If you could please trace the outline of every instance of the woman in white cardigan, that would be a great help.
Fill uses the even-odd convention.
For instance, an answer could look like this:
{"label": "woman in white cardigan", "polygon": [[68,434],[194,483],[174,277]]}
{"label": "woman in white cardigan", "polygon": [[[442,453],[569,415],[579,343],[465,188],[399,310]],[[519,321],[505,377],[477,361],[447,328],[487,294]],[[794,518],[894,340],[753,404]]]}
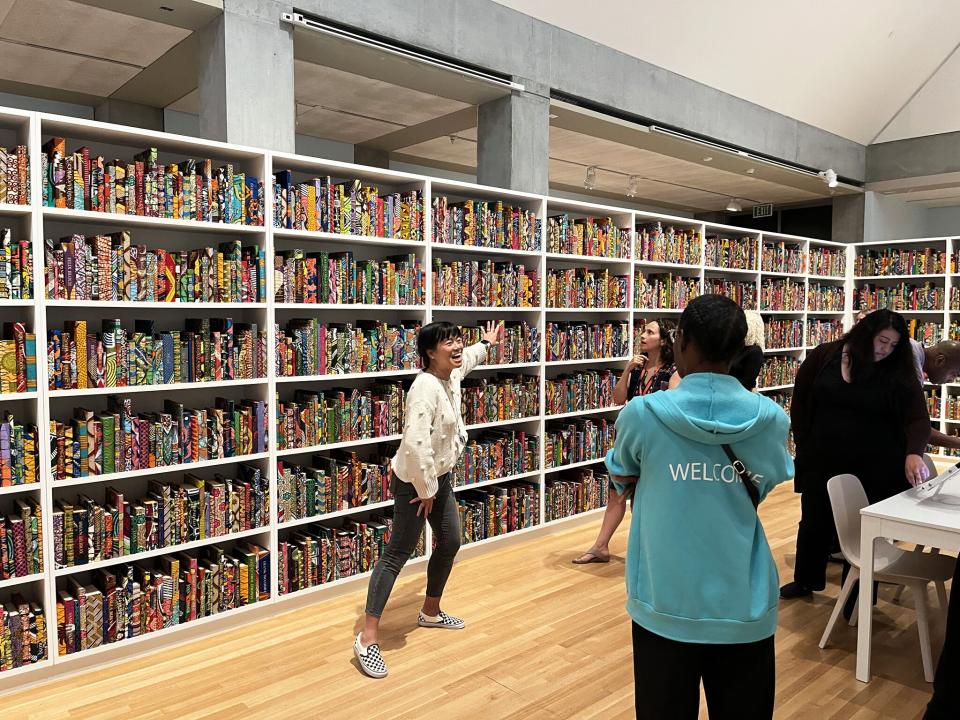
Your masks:
{"label": "woman in white cardigan", "polygon": [[354,652],[362,670],[371,677],[382,678],[388,673],[380,651],[378,634],[380,618],[398,574],[415,549],[426,522],[430,523],[436,543],[428,563],[426,595],[417,622],[421,627],[462,629],[465,621],[440,611],[440,599],[460,544],[459,513],[449,476],[465,447],[467,434],[461,411],[461,380],[474,368],[485,361],[487,347],[499,343],[502,327],[488,321],[480,342],[464,348],[460,327],[447,322],[434,322],[423,327],[418,335],[417,348],[423,369],[414,380],[406,399],[404,432],[399,449],[392,462],[394,505],[391,537],[371,576],[365,610],[364,629],[355,639]]}

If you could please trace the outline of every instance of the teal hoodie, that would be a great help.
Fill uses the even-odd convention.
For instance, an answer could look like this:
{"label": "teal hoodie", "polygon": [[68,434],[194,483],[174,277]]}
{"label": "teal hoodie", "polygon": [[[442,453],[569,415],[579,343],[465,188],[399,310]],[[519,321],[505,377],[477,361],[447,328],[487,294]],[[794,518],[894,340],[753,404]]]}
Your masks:
{"label": "teal hoodie", "polygon": [[779,575],[762,527],[747,492],[720,445],[727,442],[752,475],[762,500],[773,487],[793,476],[793,461],[787,450],[788,417],[778,405],[767,397],[745,390],[735,378],[711,373],[697,373],[685,376],[677,388],[632,399],[621,412],[616,423],[616,440],[605,461],[612,475],[637,476],[626,564],[627,609],[635,623],[660,636],[683,642],[726,644],[755,642],[775,634]]}

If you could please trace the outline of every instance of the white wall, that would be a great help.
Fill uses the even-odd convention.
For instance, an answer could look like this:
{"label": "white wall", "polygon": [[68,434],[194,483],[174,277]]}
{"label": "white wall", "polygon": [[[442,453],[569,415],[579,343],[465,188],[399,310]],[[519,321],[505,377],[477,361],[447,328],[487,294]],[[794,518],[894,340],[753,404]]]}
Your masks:
{"label": "white wall", "polygon": [[951,236],[956,237],[960,236],[960,207],[945,207],[941,208],[931,208],[926,211],[927,215],[927,228],[929,236]]}
{"label": "white wall", "polygon": [[864,241],[879,241],[927,237],[931,235],[928,228],[928,209],[910,205],[896,196],[889,196],[874,192],[867,192],[865,196]]}

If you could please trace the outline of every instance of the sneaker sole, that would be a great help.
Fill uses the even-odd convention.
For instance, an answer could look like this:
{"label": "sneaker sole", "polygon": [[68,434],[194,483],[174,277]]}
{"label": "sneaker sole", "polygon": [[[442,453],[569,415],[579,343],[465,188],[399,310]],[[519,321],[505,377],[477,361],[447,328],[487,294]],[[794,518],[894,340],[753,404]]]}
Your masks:
{"label": "sneaker sole", "polygon": [[452,625],[440,623],[434,623],[426,622],[418,620],[418,624],[420,627],[456,630],[465,629],[465,624],[456,625]]}
{"label": "sneaker sole", "polygon": [[363,657],[355,644],[354,646],[354,652],[362,671],[368,676],[375,679],[381,679],[387,676],[388,672],[386,670],[381,674],[371,670],[365,665]]}

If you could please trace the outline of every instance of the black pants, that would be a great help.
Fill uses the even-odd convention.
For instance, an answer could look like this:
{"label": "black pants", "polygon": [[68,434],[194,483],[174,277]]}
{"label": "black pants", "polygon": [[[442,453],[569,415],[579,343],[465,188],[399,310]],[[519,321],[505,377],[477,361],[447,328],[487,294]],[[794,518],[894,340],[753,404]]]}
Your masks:
{"label": "black pants", "polygon": [[830,553],[837,540],[837,534],[826,486],[818,484],[801,492],[801,516],[797,538],[794,579],[808,589],[819,591],[824,589],[826,584],[826,570]]}
{"label": "black pants", "polygon": [[738,644],[703,644],[678,642],[659,636],[633,623],[633,638],[636,717],[640,720],[696,720],[699,713],[700,684],[702,679],[710,720],[770,720],[773,715],[775,692],[775,656],[773,636],[757,642]]}
{"label": "black pants", "polygon": [[941,655],[937,667],[934,682],[934,692],[923,720],[954,720],[960,716],[960,660],[960,584],[960,562],[955,569],[951,588],[944,642]]}

